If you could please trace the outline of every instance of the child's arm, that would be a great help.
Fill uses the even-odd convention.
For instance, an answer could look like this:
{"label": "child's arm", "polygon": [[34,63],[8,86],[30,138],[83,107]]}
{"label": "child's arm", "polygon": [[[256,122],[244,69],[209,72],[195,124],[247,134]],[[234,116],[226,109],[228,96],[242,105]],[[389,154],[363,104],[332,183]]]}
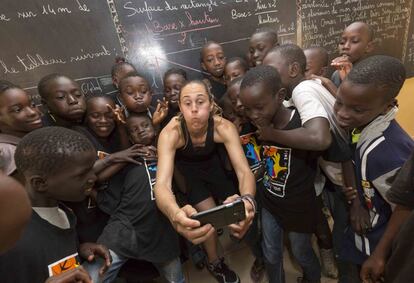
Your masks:
{"label": "child's arm", "polygon": [[322,83],[323,86],[330,92],[333,97],[336,97],[337,87],[330,79],[325,77],[313,75],[312,73],[311,78],[312,79],[319,79]]}
{"label": "child's arm", "polygon": [[360,274],[361,278],[364,282],[371,279],[373,282],[377,282],[381,276],[384,272],[386,260],[390,252],[393,241],[395,237],[399,231],[403,223],[407,220],[411,213],[412,209],[401,205],[397,205],[394,210],[388,223],[386,229],[374,251],[370,257],[363,263]]}
{"label": "child's arm", "polygon": [[77,268],[71,269],[59,274],[60,275],[55,275],[48,278],[45,282],[46,283],[69,283],[73,282],[82,283],[92,283],[92,281],[88,273],[83,267],[84,266],[78,266]]}
{"label": "child's arm", "polygon": [[259,128],[257,133],[259,139],[282,144],[297,149],[317,151],[324,151],[329,147],[332,141],[332,136],[331,136],[329,123],[326,118],[317,117],[307,121],[303,126],[303,127],[290,130],[281,130],[275,129],[271,126]]}
{"label": "child's arm", "polygon": [[350,205],[350,219],[351,225],[353,229],[357,234],[361,235],[367,232],[371,227],[370,217],[369,212],[365,206],[361,202],[357,192],[356,185],[356,178],[355,173],[354,166],[351,160],[342,163],[343,180],[344,186],[343,191],[347,200]]}

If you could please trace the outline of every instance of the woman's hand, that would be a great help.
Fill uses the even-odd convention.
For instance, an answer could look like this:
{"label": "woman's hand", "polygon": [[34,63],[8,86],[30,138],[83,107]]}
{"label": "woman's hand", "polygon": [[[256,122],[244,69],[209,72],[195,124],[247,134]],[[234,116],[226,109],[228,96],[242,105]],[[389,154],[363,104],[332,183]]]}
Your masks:
{"label": "woman's hand", "polygon": [[[253,206],[251,202],[245,199],[242,199],[244,203],[245,207],[245,210],[246,218],[242,221],[241,222],[229,225],[229,227],[231,230],[232,235],[241,240],[249,228],[253,220],[254,216],[254,212],[255,208]],[[240,196],[236,194],[234,195],[229,197],[223,202],[224,204],[233,202],[240,198]]]}
{"label": "woman's hand", "polygon": [[215,229],[211,224],[207,224],[203,226],[200,226],[200,222],[196,220],[190,218],[192,215],[197,213],[196,209],[189,205],[186,205],[176,211],[175,215],[170,219],[176,231],[188,240],[194,244],[198,244],[202,243],[210,237],[215,233]]}

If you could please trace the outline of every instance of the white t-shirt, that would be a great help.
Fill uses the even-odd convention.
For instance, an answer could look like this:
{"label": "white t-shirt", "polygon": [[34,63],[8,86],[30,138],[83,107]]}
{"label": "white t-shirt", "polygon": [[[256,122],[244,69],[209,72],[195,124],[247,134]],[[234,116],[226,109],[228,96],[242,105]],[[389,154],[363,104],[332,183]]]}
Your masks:
{"label": "white t-shirt", "polygon": [[300,83],[293,89],[291,101],[296,108],[299,112],[302,121],[302,125],[311,119],[319,117],[328,119],[329,122],[328,114],[323,105],[321,101],[321,97],[331,97],[327,99],[330,100],[332,109],[335,102],[335,98],[331,95],[327,89],[323,87],[319,80],[305,80]]}

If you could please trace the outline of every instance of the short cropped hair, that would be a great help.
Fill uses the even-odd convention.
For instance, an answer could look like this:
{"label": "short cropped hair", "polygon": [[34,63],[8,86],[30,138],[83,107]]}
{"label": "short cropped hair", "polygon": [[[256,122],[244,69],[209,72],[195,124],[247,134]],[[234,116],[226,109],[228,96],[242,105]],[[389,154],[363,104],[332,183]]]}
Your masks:
{"label": "short cropped hair", "polygon": [[148,80],[137,72],[135,71],[133,71],[128,73],[125,75],[126,76],[122,78],[119,83],[119,89],[121,89],[123,84],[124,84],[126,80],[132,77],[139,77],[144,79],[147,83],[150,88],[150,86]]}
{"label": "short cropped hair", "polygon": [[326,49],[322,47],[318,46],[313,46],[315,47],[310,47],[305,49],[305,51],[307,50],[312,51],[317,53],[322,62],[322,66],[328,66],[329,62],[329,55]]}
{"label": "short cropped hair", "polygon": [[111,71],[111,77],[113,77],[120,71],[122,67],[126,66],[130,66],[135,72],[137,71],[134,65],[133,65],[127,61],[126,60],[125,58],[121,57],[116,57],[115,60],[115,64],[112,66]]}
{"label": "short cropped hair", "polygon": [[234,62],[239,62],[239,63],[244,69],[245,70],[247,71],[249,68],[247,61],[243,58],[239,57],[231,57],[231,58],[227,60],[226,65],[227,65]]}
{"label": "short cropped hair", "polygon": [[261,65],[251,69],[244,75],[241,85],[241,89],[248,87],[251,87],[259,83],[262,83],[269,87],[273,94],[278,92],[282,86],[281,79],[279,74],[276,69],[270,66],[265,66]]}
{"label": "short cropped hair", "polygon": [[263,33],[267,35],[270,39],[273,45],[278,45],[278,35],[276,30],[269,27],[259,27],[261,28],[257,28],[253,34],[252,35],[252,36],[256,34]]}
{"label": "short cropped hair", "polygon": [[187,80],[187,72],[186,74],[185,70],[178,68],[170,68],[172,69],[168,69],[164,74],[163,78],[163,82],[165,82],[166,78],[169,76],[174,74],[182,76],[185,79],[183,80]]}
{"label": "short cropped hair", "polygon": [[200,61],[202,64],[203,60],[203,56],[205,49],[206,49],[210,46],[214,44],[214,45],[218,45],[222,47],[221,44],[215,41],[207,41],[202,47],[200,51]]}
{"label": "short cropped hair", "polygon": [[403,85],[406,78],[406,71],[401,61],[394,57],[383,55],[374,55],[376,56],[371,56],[361,61],[353,67],[345,79],[355,84],[372,85],[382,88],[389,89],[385,98],[386,100],[395,98]]}
{"label": "short cropped hair", "polygon": [[298,63],[301,69],[301,73],[304,74],[306,70],[306,57],[302,49],[298,46],[294,44],[284,44],[279,46],[278,46],[271,49],[268,53],[268,54],[275,53],[279,53],[286,60],[289,65],[294,63]]}
{"label": "short cropped hair", "polygon": [[233,86],[239,84],[241,84],[242,80],[243,82],[244,75],[239,77],[238,77],[234,79],[231,81],[230,82],[227,87],[227,89],[229,89]]}
{"label": "short cropped hair", "polygon": [[16,85],[9,81],[5,80],[0,80],[0,94],[1,94],[6,91],[10,89],[16,89],[16,88],[20,89],[20,87]]}
{"label": "short cropped hair", "polygon": [[14,156],[17,170],[22,173],[28,171],[39,174],[50,175],[55,173],[62,169],[69,160],[72,157],[77,154],[82,154],[88,151],[95,151],[94,147],[88,139],[83,135],[75,131],[61,127],[47,127],[35,130],[24,136],[17,146]]}

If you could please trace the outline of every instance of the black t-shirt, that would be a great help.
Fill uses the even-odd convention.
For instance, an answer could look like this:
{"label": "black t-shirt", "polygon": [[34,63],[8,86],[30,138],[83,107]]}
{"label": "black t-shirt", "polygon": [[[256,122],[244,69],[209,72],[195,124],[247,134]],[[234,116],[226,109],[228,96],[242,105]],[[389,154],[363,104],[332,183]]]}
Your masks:
{"label": "black t-shirt", "polygon": [[[263,205],[280,223],[285,231],[290,231],[306,233],[311,233],[315,230],[316,200],[314,185],[314,180],[316,172],[317,162],[316,156],[314,152],[290,148],[283,145],[261,141],[261,155],[265,165],[265,172],[263,180],[258,189]],[[288,130],[301,127],[301,120],[298,111],[294,110],[293,116],[284,130]]]}
{"label": "black t-shirt", "polygon": [[131,165],[124,169],[126,171],[120,203],[108,222],[108,223],[98,241],[105,245],[119,255],[129,258],[139,259],[157,263],[161,263],[171,260],[179,255],[178,236],[169,221],[157,208],[153,191],[153,185],[155,184],[156,162],[145,161],[141,166]]}
{"label": "black t-shirt", "polygon": [[4,283],[26,283],[30,282],[37,283],[42,283],[50,276],[59,274],[65,271],[76,267],[79,263],[79,258],[77,252],[77,237],[75,228],[76,218],[70,211],[63,206],[59,207],[64,210],[69,219],[70,229],[62,229],[51,224],[42,218],[34,211],[32,211],[32,216],[24,231],[22,236],[13,248],[4,254],[0,256],[0,281]]}

